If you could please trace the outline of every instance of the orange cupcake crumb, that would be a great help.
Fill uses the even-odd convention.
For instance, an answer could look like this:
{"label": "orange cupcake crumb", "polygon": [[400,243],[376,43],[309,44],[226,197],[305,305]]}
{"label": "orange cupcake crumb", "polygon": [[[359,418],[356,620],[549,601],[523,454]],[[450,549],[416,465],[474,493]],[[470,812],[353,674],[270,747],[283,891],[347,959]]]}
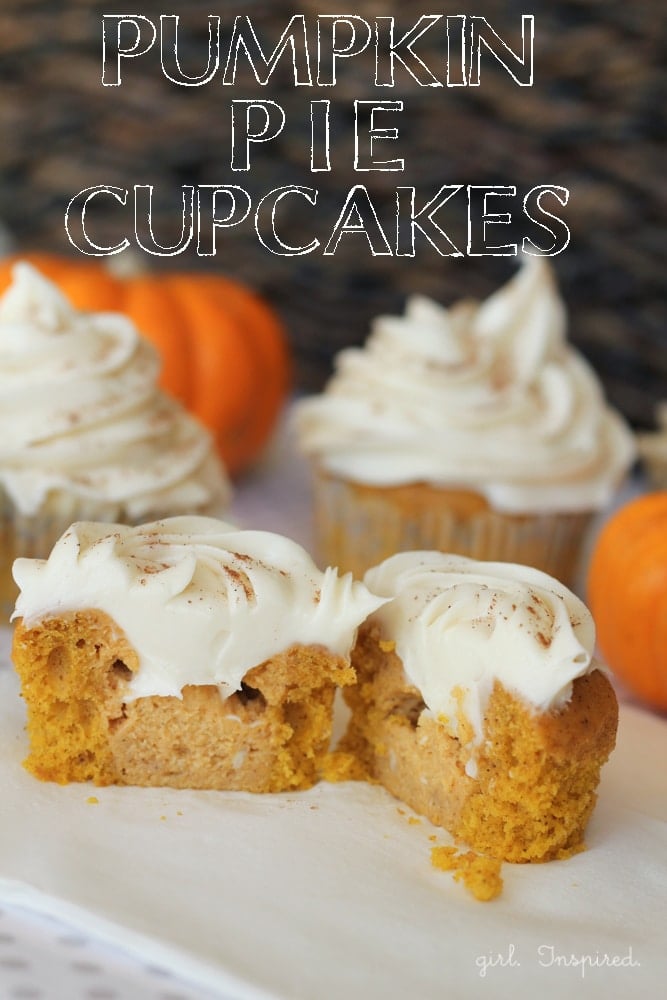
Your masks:
{"label": "orange cupcake crumb", "polygon": [[487,857],[471,851],[460,853],[453,846],[436,846],[431,849],[431,864],[439,870],[453,872],[455,881],[462,881],[465,887],[477,900],[487,902],[499,896],[503,887],[503,881],[501,875],[501,862],[497,859]]}

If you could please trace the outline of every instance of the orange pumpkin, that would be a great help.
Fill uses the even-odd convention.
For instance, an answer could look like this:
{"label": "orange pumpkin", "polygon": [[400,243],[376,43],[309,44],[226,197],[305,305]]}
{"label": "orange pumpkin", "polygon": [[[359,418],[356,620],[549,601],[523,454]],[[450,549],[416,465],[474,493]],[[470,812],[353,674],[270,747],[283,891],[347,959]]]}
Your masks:
{"label": "orange pumpkin", "polygon": [[608,664],[630,691],[651,706],[667,711],[667,490],[641,495],[615,512],[603,526],[593,548],[588,577],[588,602],[596,622],[599,647]]}
{"label": "orange pumpkin", "polygon": [[[97,261],[79,261],[55,255],[36,253],[21,255],[59,286],[75,307],[82,310],[125,312],[160,352],[162,360],[161,386],[200,419],[212,431],[221,455],[231,475],[241,472],[256,458],[270,436],[287,395],[290,382],[289,352],[284,330],[272,309],[257,295],[237,280],[210,273],[139,273],[119,278]],[[0,294],[9,285],[14,257],[0,262]]]}

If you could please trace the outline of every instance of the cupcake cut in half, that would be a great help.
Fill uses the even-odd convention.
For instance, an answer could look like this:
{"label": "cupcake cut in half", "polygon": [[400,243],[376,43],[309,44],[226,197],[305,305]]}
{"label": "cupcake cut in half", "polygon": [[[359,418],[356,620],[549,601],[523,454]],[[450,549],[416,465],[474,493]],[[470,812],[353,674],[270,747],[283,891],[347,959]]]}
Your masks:
{"label": "cupcake cut in half", "polygon": [[45,560],[18,558],[13,569],[20,590],[12,655],[26,704],[30,751],[25,765],[36,777],[61,783],[90,780],[98,784],[151,785],[271,792],[309,787],[317,780],[320,763],[329,746],[335,689],[355,680],[349,657],[359,624],[383,603],[349,575],[340,577],[333,568],[321,573],[303,548],[285,537],[268,532],[239,530],[219,520],[200,517],[176,517],[135,527],[89,523],[72,524]]}
{"label": "cupcake cut in half", "polygon": [[300,447],[313,463],[315,524],[319,559],[359,575],[396,551],[434,548],[477,558],[532,564],[571,585],[577,568],[581,543],[593,514],[608,504],[635,457],[635,441],[623,418],[606,404],[598,378],[587,362],[566,340],[567,316],[552,273],[545,259],[525,257],[521,268],[508,284],[482,303],[462,301],[449,310],[424,297],[409,298],[404,316],[376,318],[364,347],[344,349],[336,358],[336,371],[322,394],[301,401],[294,417]]}
{"label": "cupcake cut in half", "polygon": [[392,794],[476,850],[498,859],[517,862],[540,861],[566,856],[582,846],[584,830],[595,803],[600,770],[614,747],[619,709],[610,681],[593,657],[594,627],[590,613],[581,601],[556,580],[533,568],[503,563],[487,563],[431,551],[400,553],[367,572],[365,582],[374,593],[389,599],[362,627],[352,658],[358,683],[344,693],[353,714],[342,746],[356,754],[369,776],[383,784]]}

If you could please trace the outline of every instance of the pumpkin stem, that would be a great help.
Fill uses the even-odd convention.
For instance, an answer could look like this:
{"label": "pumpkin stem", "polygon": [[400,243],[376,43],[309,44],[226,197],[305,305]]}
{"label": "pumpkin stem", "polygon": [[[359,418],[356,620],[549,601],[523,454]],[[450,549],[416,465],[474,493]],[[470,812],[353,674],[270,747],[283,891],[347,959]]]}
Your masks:
{"label": "pumpkin stem", "polygon": [[120,253],[105,258],[103,266],[112,277],[120,280],[124,280],[148,274],[150,270],[145,261],[145,257],[132,247],[128,247]]}

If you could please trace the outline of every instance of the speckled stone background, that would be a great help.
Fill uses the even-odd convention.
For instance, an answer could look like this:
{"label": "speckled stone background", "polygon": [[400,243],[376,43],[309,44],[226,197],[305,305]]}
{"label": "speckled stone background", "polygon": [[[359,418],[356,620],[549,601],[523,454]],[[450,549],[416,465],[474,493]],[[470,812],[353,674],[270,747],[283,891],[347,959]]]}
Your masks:
{"label": "speckled stone background", "polygon": [[[132,10],[158,20],[160,13],[180,13],[179,56],[185,69],[201,73],[206,57],[208,13],[222,16],[223,54],[234,13],[250,13],[266,51],[270,52],[292,13],[330,14],[348,5],[276,2],[116,4],[85,0],[4,0],[0,6],[0,217],[18,248],[41,248],[76,255],[65,234],[63,213],[72,195],[92,184],[155,184],[154,230],[164,244],[176,242],[180,229],[180,185],[239,183],[256,199],[282,184],[299,183],[319,188],[317,212],[297,210],[298,198],[283,221],[293,241],[326,240],[351,185],[366,184],[388,233],[392,232],[396,184],[413,185],[424,202],[444,183],[516,185],[519,196],[537,184],[560,184],[570,189],[570,203],[562,213],[572,233],[570,246],[553,260],[571,315],[571,337],[601,373],[609,396],[636,425],[651,425],[656,400],[667,395],[667,342],[665,193],[666,20],[663,0],[566,0],[529,4],[491,0],[471,5],[467,13],[484,15],[504,39],[517,40],[521,13],[535,13],[535,84],[519,89],[492,58],[483,62],[480,88],[420,88],[399,70],[395,89],[373,87],[373,50],[340,64],[339,84],[325,91],[293,87],[289,62],[281,65],[265,89],[246,70],[233,88],[222,86],[220,75],[204,87],[180,88],[162,77],[157,44],[146,57],[124,61],[122,87],[101,86],[101,14]],[[250,221],[224,235],[215,258],[198,258],[194,246],[175,258],[150,259],[151,267],[221,268],[257,285],[282,312],[294,346],[298,384],[314,389],[328,376],[334,351],[363,339],[373,314],[400,309],[406,294],[420,290],[447,304],[461,295],[486,295],[514,271],[508,258],[442,258],[422,240],[414,259],[371,255],[361,236],[345,237],[335,255],[273,256],[260,245]],[[407,160],[404,173],[354,173],[352,101],[377,97],[405,102],[396,152]],[[230,172],[230,100],[269,96],[284,106],[288,124],[280,137],[257,152],[249,174]],[[332,172],[310,174],[308,101],[323,97],[332,100]],[[393,13],[404,31],[423,13],[462,13],[466,5],[446,10],[410,0],[400,3],[357,1],[353,9],[367,18]],[[115,209],[91,214],[97,235],[116,243],[127,220]],[[443,31],[433,30],[419,44],[419,54],[432,67],[444,67]],[[464,243],[462,215],[452,214],[450,237]]]}

